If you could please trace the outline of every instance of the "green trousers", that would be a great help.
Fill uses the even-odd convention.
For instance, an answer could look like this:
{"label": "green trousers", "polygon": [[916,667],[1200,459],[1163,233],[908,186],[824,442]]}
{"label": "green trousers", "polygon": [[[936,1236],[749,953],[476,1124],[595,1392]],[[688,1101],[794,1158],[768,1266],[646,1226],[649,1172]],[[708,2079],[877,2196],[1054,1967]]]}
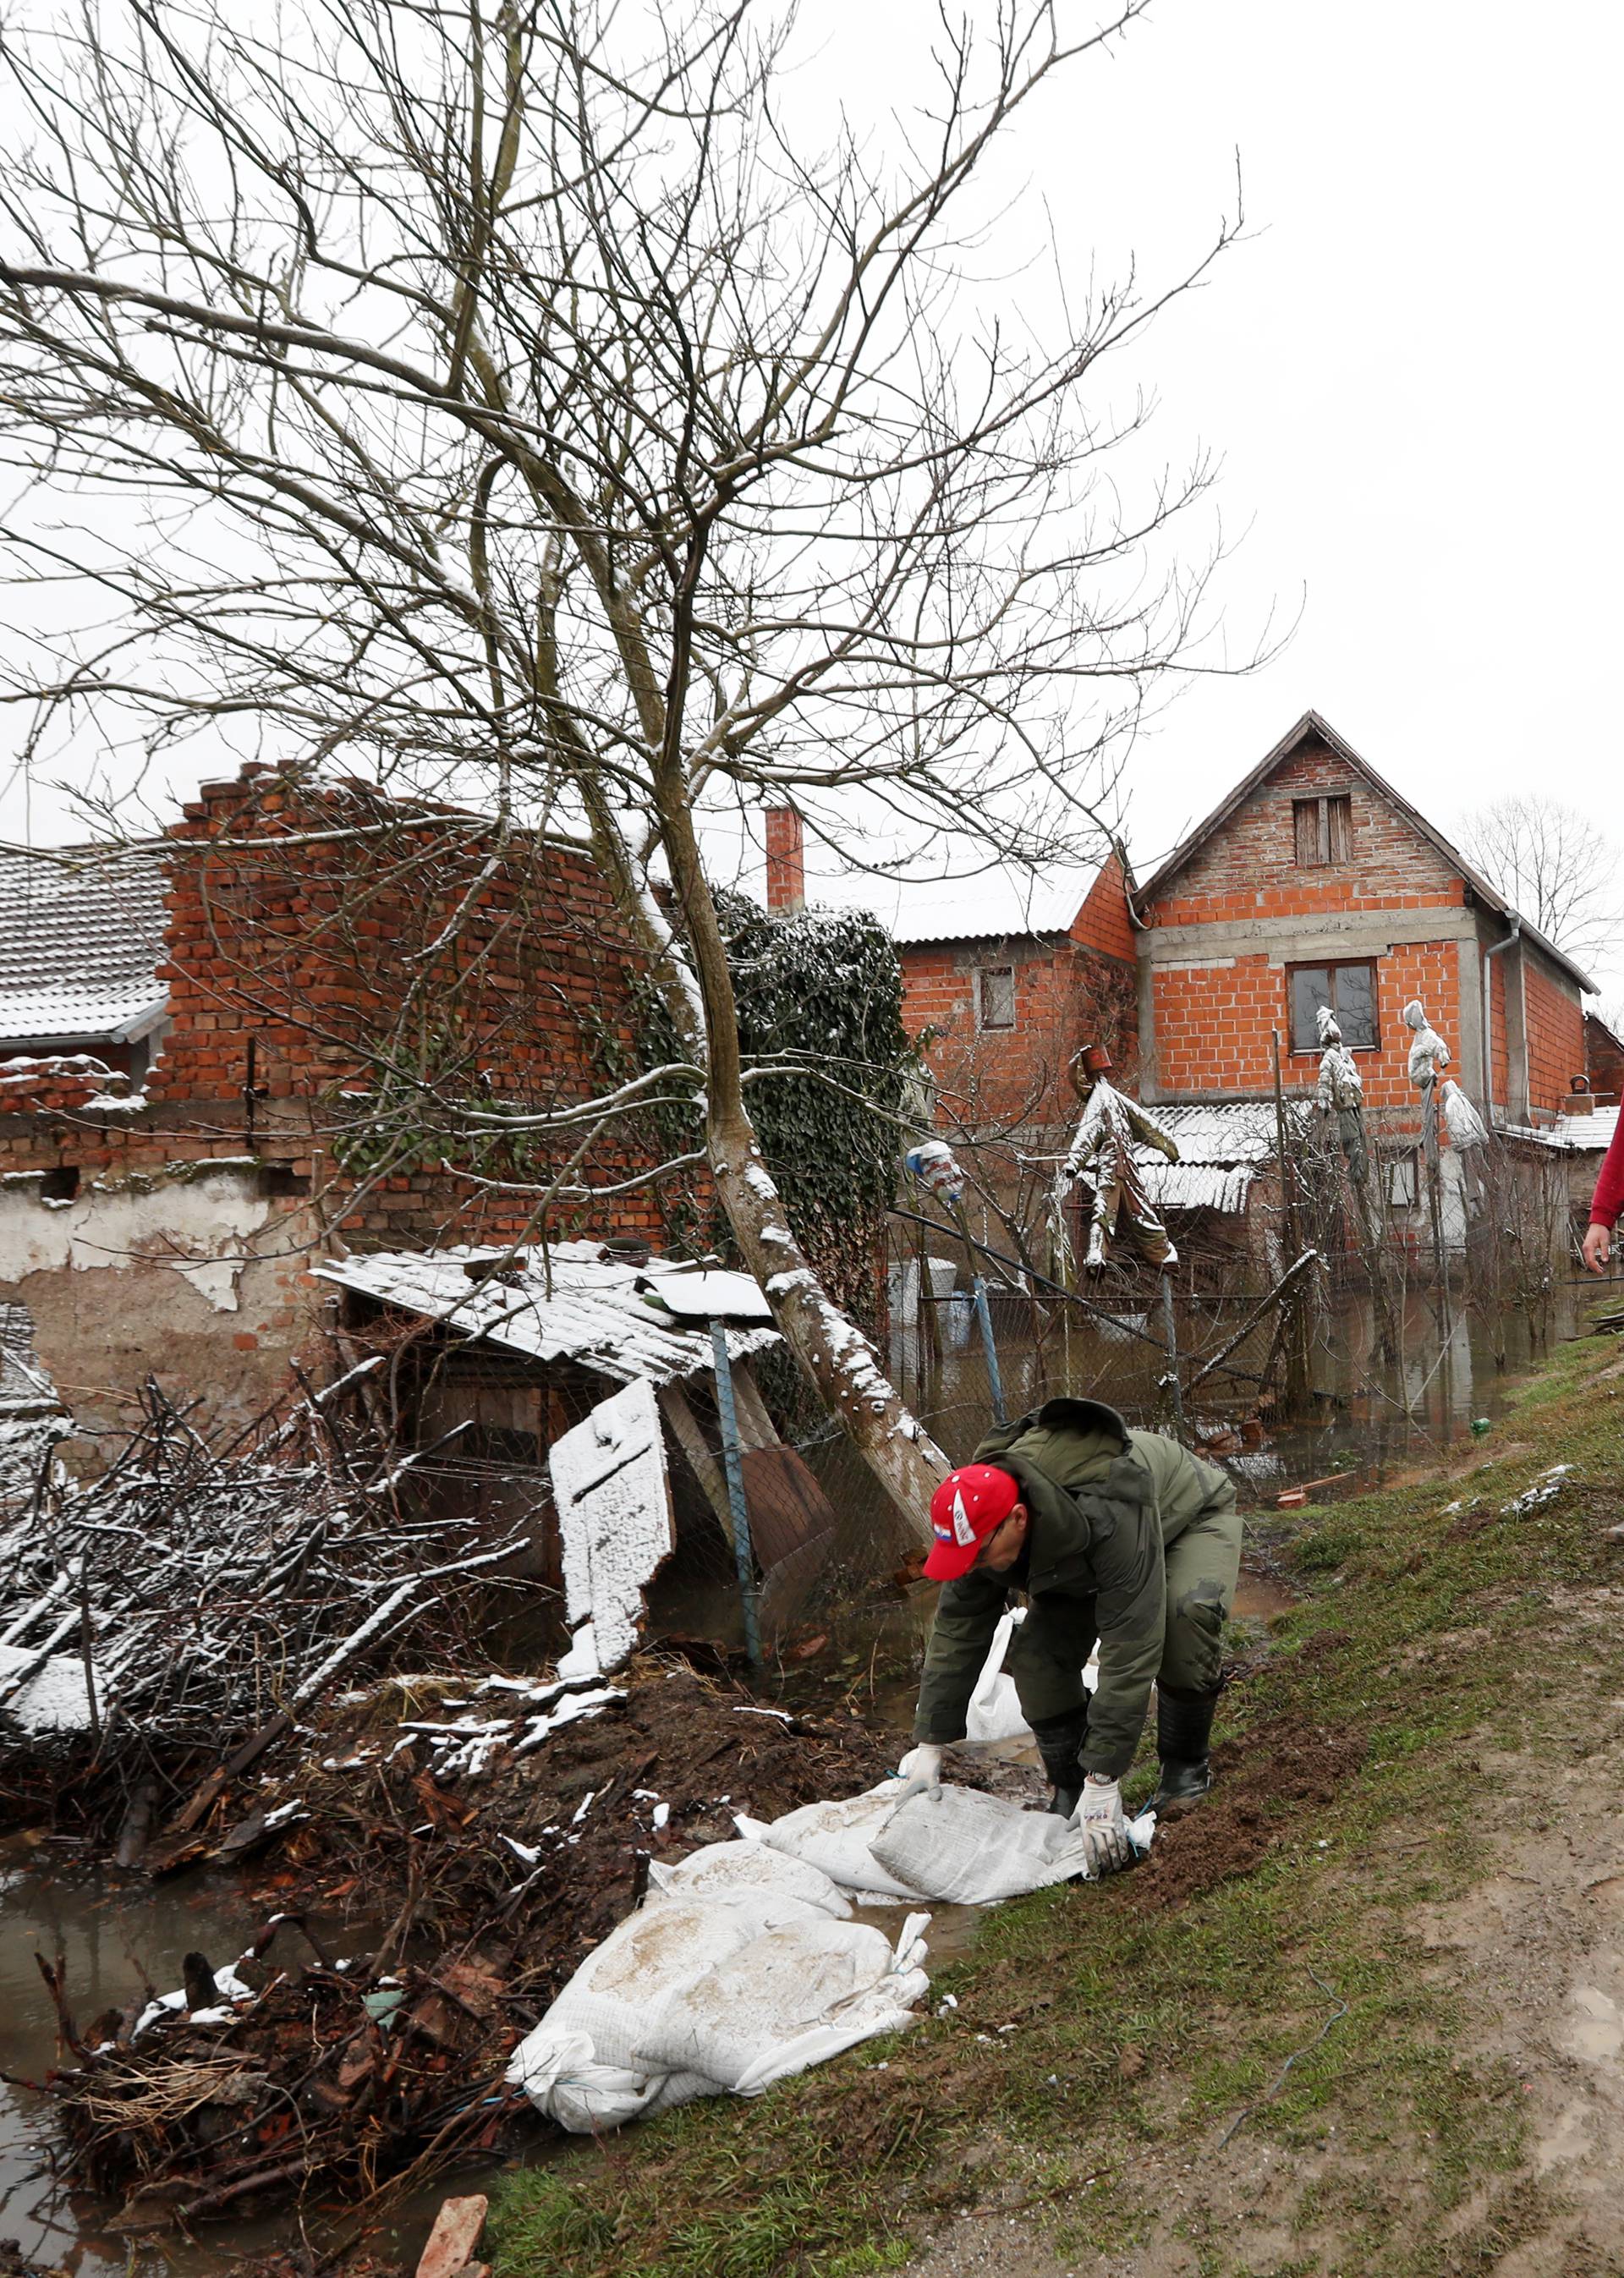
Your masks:
{"label": "green trousers", "polygon": [[[1231,1609],[1239,1573],[1242,1525],[1231,1486],[1226,1496],[1208,1504],[1164,1550],[1165,1616],[1155,1681],[1162,1691],[1172,1696],[1211,1693],[1219,1685],[1223,1627]],[[1005,1661],[1029,1724],[1077,1710],[1087,1698],[1081,1674],[1097,1639],[1094,1598],[1045,1594],[1033,1596]]]}

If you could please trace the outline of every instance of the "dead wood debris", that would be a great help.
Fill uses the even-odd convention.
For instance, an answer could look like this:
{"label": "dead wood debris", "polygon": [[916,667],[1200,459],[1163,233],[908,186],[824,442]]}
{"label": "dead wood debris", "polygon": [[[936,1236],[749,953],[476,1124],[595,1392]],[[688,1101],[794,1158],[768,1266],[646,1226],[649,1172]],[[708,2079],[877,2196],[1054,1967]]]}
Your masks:
{"label": "dead wood debris", "polygon": [[[45,1466],[27,1502],[0,1520],[0,1821],[47,1812],[104,1829],[127,1864],[189,1786],[187,1757],[217,1764],[222,1750],[269,1729],[275,1738],[332,1686],[390,1666],[408,1641],[414,1655],[446,1651],[469,1631],[528,1535],[423,1514],[410,1500],[410,1479],[363,1426],[342,1422],[334,1393],[310,1395],[232,1443],[207,1437],[151,1382],[140,1424],[102,1477],[80,1486]],[[49,1679],[49,1705],[35,1696]]]}
{"label": "dead wood debris", "polygon": [[[852,1718],[811,1723],[764,1712],[741,1688],[648,1655],[615,1678],[614,1696],[523,1750],[524,1715],[469,1777],[436,1737],[478,1682],[382,1682],[333,1706],[310,1750],[283,1739],[268,1770],[263,1759],[220,1786],[193,1830],[202,1856],[231,1857],[233,1831],[269,1822],[252,1890],[273,1913],[253,1959],[233,1963],[253,1998],[210,2001],[210,1963],[193,1956],[193,2003],[139,2027],[148,1995],[81,2030],[72,2015],[71,1988],[56,1987],[65,2060],[46,2083],[63,2122],[70,2180],[123,2199],[128,2224],[202,2223],[305,2197],[362,2202],[543,2124],[503,2084],[507,2056],[579,1963],[640,1894],[648,1860],[731,1836],[735,1808],[769,1818],[806,1801],[872,1783],[889,1763],[896,1743]],[[365,1953],[297,1949],[303,1916],[350,1908],[367,1920]]]}

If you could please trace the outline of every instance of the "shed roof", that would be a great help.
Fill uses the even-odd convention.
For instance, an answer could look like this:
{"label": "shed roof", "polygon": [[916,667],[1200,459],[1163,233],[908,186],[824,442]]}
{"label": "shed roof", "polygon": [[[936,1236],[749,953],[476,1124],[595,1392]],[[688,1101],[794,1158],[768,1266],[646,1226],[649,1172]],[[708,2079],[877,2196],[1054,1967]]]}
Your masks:
{"label": "shed roof", "polygon": [[[685,1326],[657,1300],[662,1278],[696,1278],[682,1261],[655,1258],[640,1267],[614,1256],[595,1242],[572,1242],[531,1250],[463,1247],[422,1252],[377,1252],[324,1262],[313,1270],[322,1278],[437,1322],[470,1340],[480,1338],[541,1362],[568,1359],[622,1384],[644,1378],[657,1386],[709,1370],[713,1354],[708,1326]],[[742,1359],[778,1341],[775,1329],[760,1326],[726,1332],[730,1358]],[[734,1290],[728,1309],[736,1316],[742,1303]]]}
{"label": "shed roof", "polygon": [[1390,802],[1467,883],[1477,900],[1494,913],[1517,920],[1521,932],[1584,991],[1596,994],[1596,985],[1589,975],[1544,935],[1488,882],[1441,832],[1317,713],[1310,708],[1250,773],[1241,779],[1177,849],[1136,898],[1142,910],[1155,900],[1201,848],[1230,820],[1267,778],[1306,742],[1319,740],[1364,778],[1379,795]]}
{"label": "shed roof", "polygon": [[164,1012],[168,992],[156,973],[164,949],[166,875],[162,860],[152,855],[81,850],[45,854],[0,853],[0,1043],[71,1045],[127,1040],[150,1027]]}

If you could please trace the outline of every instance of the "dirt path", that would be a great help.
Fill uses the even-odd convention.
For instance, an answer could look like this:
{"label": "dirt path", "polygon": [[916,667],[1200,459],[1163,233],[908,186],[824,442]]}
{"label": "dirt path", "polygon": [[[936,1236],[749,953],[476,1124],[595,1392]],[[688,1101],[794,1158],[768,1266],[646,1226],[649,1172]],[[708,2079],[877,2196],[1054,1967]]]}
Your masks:
{"label": "dirt path", "polygon": [[[1399,2273],[1482,2274],[1482,2278],[1619,2278],[1624,2272],[1624,1699],[1617,1655],[1624,1628],[1624,1588],[1601,1588],[1564,1608],[1578,1681],[1549,1704],[1551,1730],[1527,1750],[1479,1744],[1460,1754],[1457,1774],[1485,1844],[1468,1887],[1444,1901],[1407,1896],[1430,1838],[1399,1831],[1333,1871],[1382,1930],[1399,1968],[1405,1955],[1453,2018],[1447,2058],[1498,2083],[1521,2139],[1514,2163],[1486,2160],[1441,2221],[1419,2177],[1431,2131],[1372,2149],[1370,2101],[1356,2060],[1306,2137],[1274,2141],[1266,2106],[1223,2143],[1231,2121],[1192,2127],[1185,2143],[1134,2155],[1085,2193],[1088,2229],[1117,2233],[1107,2244],[1079,2236],[1075,2191],[1029,2207],[1021,2184],[979,2175],[968,2206],[906,2270],[915,2278],[1399,2278]],[[1412,2200],[1417,2237],[1372,2259],[1369,2217]]]}

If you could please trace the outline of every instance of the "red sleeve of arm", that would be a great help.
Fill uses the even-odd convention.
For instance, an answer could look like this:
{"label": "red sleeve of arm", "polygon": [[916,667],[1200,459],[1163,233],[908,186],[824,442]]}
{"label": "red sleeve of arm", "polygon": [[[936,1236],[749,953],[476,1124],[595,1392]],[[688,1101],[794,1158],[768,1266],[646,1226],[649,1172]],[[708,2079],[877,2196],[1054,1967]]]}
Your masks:
{"label": "red sleeve of arm", "polygon": [[1624,1111],[1621,1111],[1614,1135],[1601,1168],[1590,1212],[1590,1223],[1612,1227],[1624,1211]]}

